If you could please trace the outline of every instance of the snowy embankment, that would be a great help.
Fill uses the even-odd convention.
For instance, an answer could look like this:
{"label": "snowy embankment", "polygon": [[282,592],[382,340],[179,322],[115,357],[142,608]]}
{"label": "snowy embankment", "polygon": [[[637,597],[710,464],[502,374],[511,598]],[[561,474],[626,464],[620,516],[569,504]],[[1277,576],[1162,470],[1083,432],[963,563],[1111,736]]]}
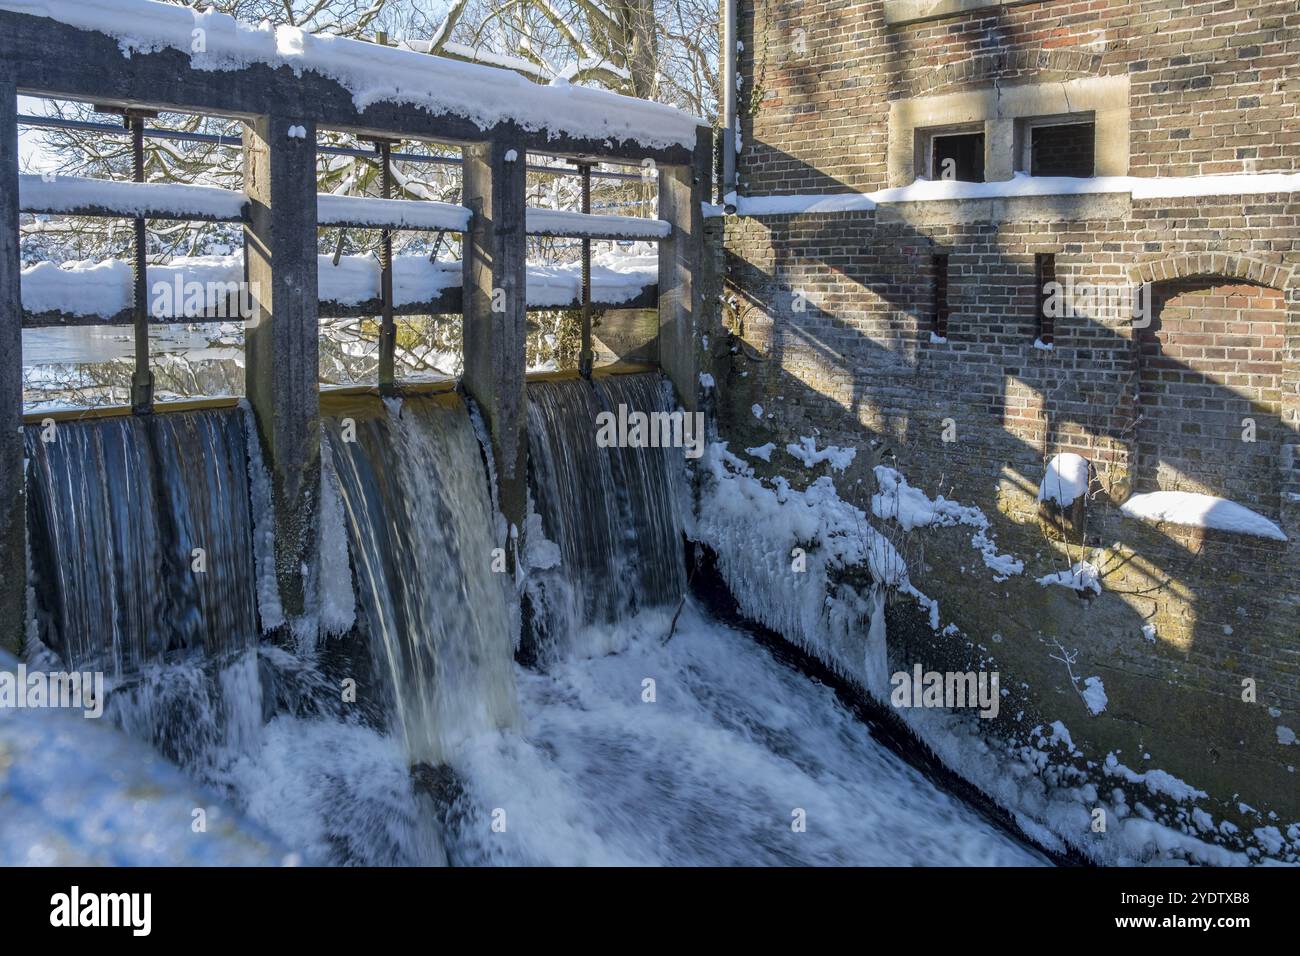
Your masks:
{"label": "snowy embankment", "polygon": [[[840,498],[831,477],[823,475],[799,491],[781,476],[764,481],[723,443],[714,443],[698,465],[698,499],[686,533],[717,553],[718,568],[743,614],[804,648],[886,707],[890,699],[884,609],[886,589],[914,597],[927,610],[938,639],[969,641],[952,622],[942,627],[938,604],[911,585],[903,556],[858,508]],[[1207,794],[1160,769],[1130,770],[1113,754],[1087,756],[1074,743],[1061,720],[1018,730],[1020,716],[993,731],[969,712],[919,707],[893,710],[946,765],[1009,811],[1028,835],[1055,851],[1076,850],[1104,864],[1131,864],[1188,861],[1216,865],[1243,865],[1259,859],[1255,847],[1286,860],[1300,845],[1300,830],[1267,825],[1242,835],[1230,821],[1217,822],[1196,803]],[[1022,570],[1023,562],[1009,555],[998,555],[989,535],[989,522],[979,509],[923,494],[892,468],[876,467],[878,490],[870,505],[875,518],[897,522],[903,530],[961,525],[976,528],[971,544],[982,553],[995,581]],[[1089,677],[1075,687],[1091,715],[1103,713],[1109,701],[1099,678]],[[1062,499],[1087,490],[1078,468],[1060,461],[1056,496]],[[1010,713],[1028,686],[1003,683],[1004,713]],[[1232,834],[1242,837],[1255,855],[1229,850],[1213,840]],[[1105,833],[1092,830],[1099,809],[1108,823]],[[766,461],[771,445],[755,448],[749,453]],[[980,655],[980,668],[996,669],[997,661]],[[1128,791],[1106,783],[1107,779],[1126,782]]]}
{"label": "snowy embankment", "polygon": [[[53,313],[110,318],[132,308],[131,265],[121,259],[97,262],[41,263],[21,271],[22,305],[29,314]],[[227,299],[237,294],[244,275],[242,252],[223,256],[177,257],[166,264],[148,266],[152,314],[161,318],[176,317],[173,306],[180,305],[188,315],[224,308],[236,316]],[[381,274],[378,259],[372,255],[341,256],[336,266],[331,256],[318,256],[318,299],[348,308],[379,299]],[[616,305],[633,300],[658,280],[657,261],[653,256],[609,253],[593,257],[592,278],[593,299],[600,304]],[[434,301],[445,290],[461,287],[463,271],[461,261],[430,261],[426,256],[398,256],[394,258],[394,304],[399,307]],[[536,307],[565,307],[581,296],[581,272],[579,263],[528,266],[528,305]],[[203,308],[184,308],[196,283],[200,288]]]}
{"label": "snowy embankment", "polygon": [[[85,719],[79,711],[55,708],[28,708],[0,707],[0,844],[0,866],[84,866],[273,865],[295,862],[295,857],[260,827],[248,823],[145,744],[128,738],[107,720]],[[17,674],[18,660],[0,650],[0,670]],[[196,808],[202,808],[205,831],[195,838]]]}
{"label": "snowy embankment", "polygon": [[[0,9],[50,19],[115,38],[124,57],[170,49],[185,53],[195,70],[236,71],[257,64],[289,68],[300,74],[310,71],[337,82],[350,92],[358,111],[377,103],[402,104],[466,118],[484,129],[508,121],[526,130],[595,139],[629,140],[650,147],[694,147],[699,120],[675,107],[565,83],[540,85],[512,71],[326,34],[312,34],[296,27],[243,23],[223,13],[143,0],[0,0]],[[202,49],[196,50],[195,35],[204,36]]]}

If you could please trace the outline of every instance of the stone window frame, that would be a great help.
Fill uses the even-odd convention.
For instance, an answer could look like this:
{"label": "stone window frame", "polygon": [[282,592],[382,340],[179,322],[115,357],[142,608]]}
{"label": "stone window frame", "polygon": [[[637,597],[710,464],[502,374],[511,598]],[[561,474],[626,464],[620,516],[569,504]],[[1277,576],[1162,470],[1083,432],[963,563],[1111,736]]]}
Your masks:
{"label": "stone window frame", "polygon": [[933,168],[933,140],[937,137],[978,133],[983,133],[986,137],[985,155],[987,160],[987,134],[982,123],[972,123],[953,126],[927,127],[917,132],[917,140],[915,154],[915,174],[917,178],[924,177],[931,179],[941,178]]}
{"label": "stone window frame", "polygon": [[[1096,124],[1095,114],[1089,110],[1059,115],[1027,117],[1017,121],[1016,138],[1016,154],[1015,167],[1016,171],[1030,174],[1032,169],[1032,131],[1037,128],[1070,125]],[[1096,158],[1094,146],[1094,176]]]}
{"label": "stone window frame", "polygon": [[1029,82],[1010,85],[992,84],[976,89],[932,96],[899,99],[890,103],[888,138],[888,186],[906,186],[915,181],[918,171],[918,155],[929,132],[938,128],[983,124],[985,133],[985,182],[1010,181],[1018,164],[1025,120],[1090,113],[1095,121],[1094,176],[1127,176],[1130,163],[1130,137],[1129,76],[1122,75],[1049,82]]}

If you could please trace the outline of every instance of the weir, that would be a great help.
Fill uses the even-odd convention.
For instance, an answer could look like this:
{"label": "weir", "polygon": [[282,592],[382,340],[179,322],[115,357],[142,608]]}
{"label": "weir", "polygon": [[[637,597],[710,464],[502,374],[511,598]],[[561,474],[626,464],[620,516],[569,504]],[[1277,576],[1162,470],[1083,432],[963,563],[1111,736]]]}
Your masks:
{"label": "weir", "polygon": [[[0,0],[0,154],[5,224],[12,234],[19,210],[12,108],[17,93],[89,99],[122,109],[195,111],[241,119],[247,189],[219,215],[245,225],[245,262],[257,289],[248,332],[248,402],[168,411],[144,401],[131,412],[37,416],[26,425],[27,474],[18,453],[0,463],[0,545],[30,542],[32,606],[5,619],[12,645],[30,618],[29,664],[110,670],[106,714],[125,732],[146,742],[305,862],[339,864],[693,864],[1041,862],[1040,858],[899,759],[827,691],[688,601],[684,550],[692,502],[681,447],[606,447],[597,440],[600,414],[700,409],[705,301],[700,276],[703,204],[709,197],[710,130],[687,118],[619,97],[651,130],[558,130],[511,115],[492,120],[380,98],[367,101],[329,71],[270,60],[216,73],[191,64],[187,48],[167,41],[123,59],[116,37],[7,10]],[[386,141],[411,138],[462,145],[466,189],[454,223],[463,235],[463,381],[425,388],[392,381],[323,394],[317,387],[315,132],[322,127]],[[634,236],[660,239],[656,368],[527,378],[524,372],[526,234],[624,237],[629,227],[604,216],[532,223],[522,199],[528,149],[589,163],[605,159],[657,170],[660,219]],[[435,62],[405,51],[368,51],[341,39],[330,48],[369,57],[413,83]],[[20,325],[17,247],[0,241],[0,276],[10,337]],[[448,211],[405,201],[400,212],[365,219],[387,232]],[[1,607],[22,609],[27,577],[6,564]],[[112,189],[82,215],[145,215]],[[0,396],[14,397],[18,349],[0,366]],[[200,213],[156,201],[146,212],[185,220]],[[23,210],[50,213],[55,203],[31,201]],[[561,97],[528,87],[517,98]],[[385,275],[383,314],[394,311]]]}

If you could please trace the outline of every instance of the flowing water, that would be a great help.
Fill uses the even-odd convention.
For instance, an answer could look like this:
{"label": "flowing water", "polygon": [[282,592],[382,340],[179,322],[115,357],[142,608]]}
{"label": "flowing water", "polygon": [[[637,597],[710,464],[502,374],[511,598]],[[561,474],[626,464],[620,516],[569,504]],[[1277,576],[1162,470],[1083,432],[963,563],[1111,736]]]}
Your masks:
{"label": "flowing water", "polygon": [[[529,426],[533,517],[527,529],[533,574],[524,582],[497,570],[498,520],[491,506],[488,471],[466,408],[456,399],[409,399],[326,422],[326,487],[338,489],[359,610],[354,632],[309,644],[257,644],[248,481],[223,482],[241,459],[242,413],[214,413],[160,429],[122,422],[63,427],[80,433],[58,450],[29,443],[35,460],[33,513],[46,515],[31,543],[47,645],[71,659],[87,660],[111,650],[122,671],[109,698],[110,714],[309,862],[367,864],[1029,864],[1041,858],[882,746],[829,689],[776,659],[747,634],[712,619],[687,600],[671,640],[665,641],[685,590],[680,521],[681,452],[595,447],[595,414],[624,404],[644,411],[666,407],[657,375],[532,384]],[[181,551],[220,530],[246,549],[221,578],[232,606],[214,604],[214,592],[168,584],[177,570],[163,560],[123,581],[124,559],[160,540]],[[547,647],[531,666],[518,665],[521,589]],[[101,460],[133,462],[131,488],[150,487],[152,496],[114,503],[123,481],[97,471]],[[144,461],[178,470],[177,488],[144,483]],[[188,442],[210,447],[224,435],[226,467],[187,452]],[[53,585],[46,551],[62,558],[64,579],[88,586]],[[111,639],[93,640],[100,619],[115,622]],[[178,630],[163,608],[192,623]],[[82,561],[75,540],[100,563]]]}
{"label": "flowing water", "polygon": [[131,672],[171,652],[197,648],[211,655],[250,644],[257,637],[246,439],[243,418],[226,410],[183,414],[131,417],[29,426],[25,432],[29,462],[30,536],[39,636],[73,668],[95,667],[117,673]]}

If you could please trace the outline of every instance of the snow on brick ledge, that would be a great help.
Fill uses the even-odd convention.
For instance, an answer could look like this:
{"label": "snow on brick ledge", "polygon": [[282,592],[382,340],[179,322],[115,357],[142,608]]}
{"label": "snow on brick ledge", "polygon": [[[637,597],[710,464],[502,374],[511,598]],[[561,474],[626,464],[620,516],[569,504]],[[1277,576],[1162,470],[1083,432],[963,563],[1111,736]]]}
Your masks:
{"label": "snow on brick ledge", "polygon": [[[565,84],[543,86],[511,71],[326,34],[314,35],[294,27],[243,23],[223,13],[146,0],[0,0],[0,9],[50,19],[81,29],[104,33],[118,40],[123,57],[171,48],[187,54],[194,69],[218,71],[238,70],[254,64],[313,71],[339,83],[351,93],[358,111],[378,102],[412,105],[434,113],[463,116],[484,129],[509,120],[530,131],[548,131],[582,138],[631,140],[649,147],[680,146],[693,149],[700,120],[674,107],[604,91]],[[205,49],[193,52],[195,30],[203,31]]]}
{"label": "snow on brick ledge", "polygon": [[198,218],[231,221],[241,221],[247,200],[243,193],[207,186],[129,182],[58,175],[49,177],[25,174],[19,177],[20,206],[23,212],[65,214],[97,210],[127,217],[142,216],[148,218]]}
{"label": "snow on brick ledge", "polygon": [[1211,529],[1280,541],[1288,541],[1287,537],[1277,524],[1241,504],[1211,495],[1177,491],[1162,491],[1131,496],[1121,507],[1121,511],[1128,516],[1144,520]]}
{"label": "snow on brick ledge", "polygon": [[472,211],[463,206],[437,201],[386,199],[328,194],[319,194],[318,199],[318,225],[344,225],[396,229],[416,229],[466,231]]}

